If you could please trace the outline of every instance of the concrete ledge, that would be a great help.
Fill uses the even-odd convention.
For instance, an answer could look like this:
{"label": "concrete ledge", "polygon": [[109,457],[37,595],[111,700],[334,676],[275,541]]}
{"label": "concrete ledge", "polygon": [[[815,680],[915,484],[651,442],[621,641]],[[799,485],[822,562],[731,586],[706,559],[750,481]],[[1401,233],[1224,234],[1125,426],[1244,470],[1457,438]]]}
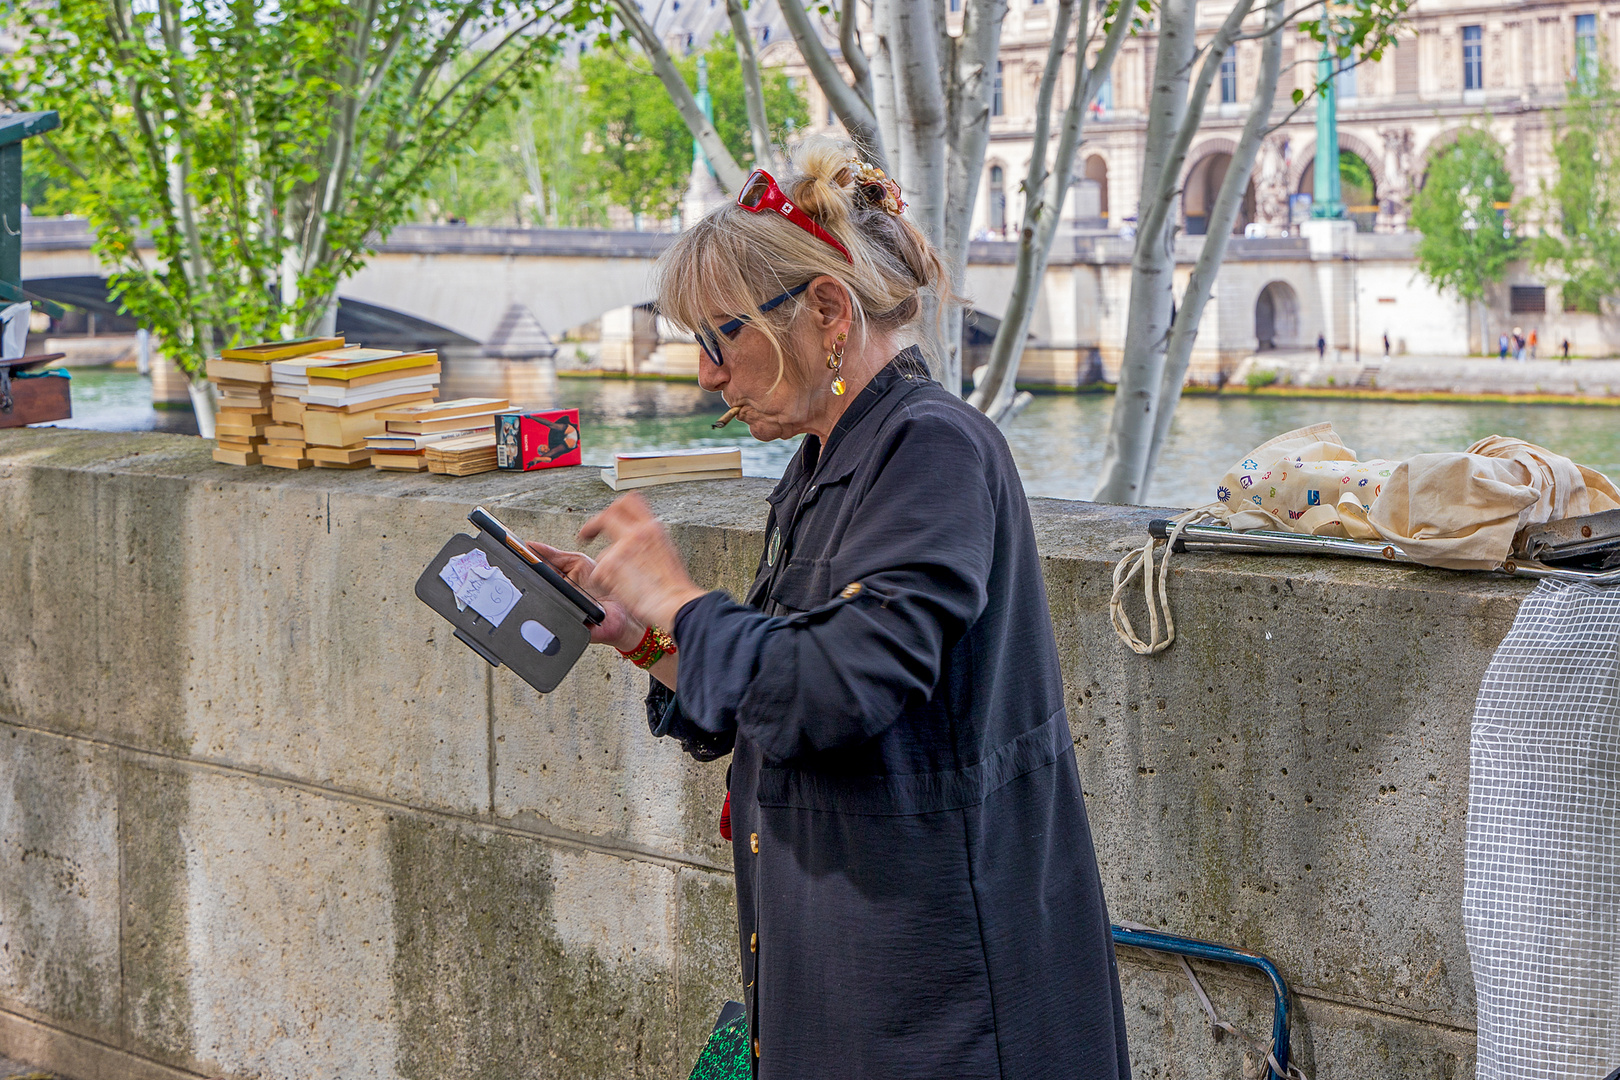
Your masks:
{"label": "concrete ledge", "polygon": [[200,1074],[172,1068],[128,1052],[8,1011],[0,1009],[0,1045],[6,1053],[45,1070],[82,1080],[192,1080]]}
{"label": "concrete ledge", "polygon": [[[0,1008],[36,1027],[0,1022],[0,1051],[73,1054],[86,1041],[175,1071],[241,1076],[382,1075],[412,1078],[544,1074],[684,1076],[722,1000],[738,995],[729,848],[717,835],[725,763],[696,764],[645,733],[641,675],[602,649],[548,696],[479,663],[410,592],[421,567],[479,501],[534,538],[562,544],[614,495],[588,470],[447,477],[226,468],[188,437],[21,429],[0,437],[0,769],[13,783],[0,808],[0,843],[35,855],[0,883]],[[1298,1062],[1314,1077],[1439,1076],[1472,1076],[1473,994],[1460,918],[1470,716],[1480,677],[1530,585],[1476,575],[1322,560],[1186,555],[1176,560],[1170,593],[1182,639],[1160,657],[1137,658],[1115,640],[1105,615],[1113,563],[1160,512],[1037,499],[1033,504],[1084,790],[1111,910],[1117,917],[1267,952],[1299,991]],[[757,560],[769,481],[744,479],[648,491],[701,584],[742,592]],[[1121,953],[1138,1076],[1237,1074],[1243,1049],[1210,1040],[1185,982],[1153,958]],[[1214,974],[1220,1008],[1254,1034],[1265,1033],[1270,999],[1255,982]]]}

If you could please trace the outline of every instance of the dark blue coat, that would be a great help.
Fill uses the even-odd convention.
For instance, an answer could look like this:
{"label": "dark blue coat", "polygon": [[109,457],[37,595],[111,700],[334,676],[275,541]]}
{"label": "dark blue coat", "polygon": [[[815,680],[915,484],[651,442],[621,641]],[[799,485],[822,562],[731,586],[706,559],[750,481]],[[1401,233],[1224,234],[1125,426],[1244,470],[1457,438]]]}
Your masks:
{"label": "dark blue coat", "polygon": [[758,1048],[757,1075],[772,1080],[980,1080],[1111,1080],[1129,1075],[1123,1013],[1108,918],[1081,795],[1047,602],[1026,499],[1005,440],[985,417],[926,378],[909,376],[904,353],[849,405],[824,447],[809,435],[772,496],[765,552],[745,605],[718,591],[686,604],[672,627],[680,659],[677,700],[656,689],[648,702],[656,734],[674,736],[699,759],[731,753],[730,784],[744,995]]}

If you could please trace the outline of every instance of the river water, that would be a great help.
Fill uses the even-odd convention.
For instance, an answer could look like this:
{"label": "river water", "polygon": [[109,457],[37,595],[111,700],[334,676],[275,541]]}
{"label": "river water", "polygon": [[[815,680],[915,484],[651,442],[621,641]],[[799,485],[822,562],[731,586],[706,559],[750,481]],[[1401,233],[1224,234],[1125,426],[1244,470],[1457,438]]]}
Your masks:
{"label": "river water", "polygon": [[[1254,447],[1280,433],[1322,420],[1332,421],[1343,440],[1363,458],[1399,459],[1422,453],[1462,449],[1491,434],[1518,435],[1620,479],[1620,409],[1548,405],[1503,405],[1198,396],[1182,400],[1149,499],[1157,505],[1190,506],[1212,501],[1217,479]],[[711,446],[740,446],[746,475],[780,477],[798,442],[757,443],[739,422],[717,432],[708,427],[724,405],[694,384],[593,378],[559,378],[553,407],[580,408],[586,464],[607,465],[618,451]],[[1114,397],[1104,394],[1038,395],[1007,434],[1028,494],[1086,500],[1095,488]],[[196,433],[189,411],[152,410],[149,380],[132,372],[81,368],[72,381],[75,418],[59,426],[117,430],[164,430]]]}

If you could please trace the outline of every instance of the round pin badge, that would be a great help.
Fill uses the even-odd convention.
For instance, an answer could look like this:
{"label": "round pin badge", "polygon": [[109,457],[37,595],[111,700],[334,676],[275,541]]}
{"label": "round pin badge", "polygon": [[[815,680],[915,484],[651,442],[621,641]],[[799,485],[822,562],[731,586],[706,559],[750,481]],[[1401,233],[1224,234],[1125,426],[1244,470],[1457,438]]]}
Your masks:
{"label": "round pin badge", "polygon": [[781,531],[778,525],[773,531],[768,544],[767,557],[767,565],[773,567],[779,554],[781,546]]}

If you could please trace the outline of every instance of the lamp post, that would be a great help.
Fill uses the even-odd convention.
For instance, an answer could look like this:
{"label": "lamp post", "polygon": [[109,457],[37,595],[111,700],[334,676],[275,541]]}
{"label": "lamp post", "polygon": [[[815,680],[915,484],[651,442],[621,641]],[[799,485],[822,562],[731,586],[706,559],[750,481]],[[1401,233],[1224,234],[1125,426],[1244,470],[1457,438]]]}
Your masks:
{"label": "lamp post", "polygon": [[[700,54],[697,60],[697,78],[698,82],[696,101],[712,127],[714,119],[714,107],[709,85],[706,57]],[[711,177],[717,177],[699,142],[694,138],[694,157],[693,162],[694,176],[699,166],[708,171]]]}
{"label": "lamp post", "polygon": [[1325,41],[1318,60],[1318,83],[1323,88],[1319,91],[1316,118],[1316,150],[1314,159],[1312,217],[1320,219],[1341,219],[1346,215],[1342,199],[1336,109],[1335,56]]}

